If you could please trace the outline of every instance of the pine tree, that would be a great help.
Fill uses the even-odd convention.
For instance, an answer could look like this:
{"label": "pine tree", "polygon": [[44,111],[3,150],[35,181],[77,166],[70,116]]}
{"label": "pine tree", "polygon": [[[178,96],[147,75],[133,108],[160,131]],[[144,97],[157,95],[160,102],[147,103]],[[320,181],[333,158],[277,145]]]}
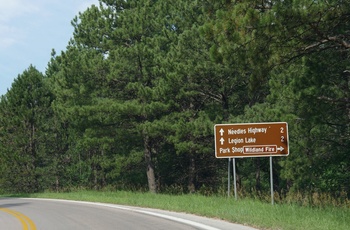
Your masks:
{"label": "pine tree", "polygon": [[51,115],[50,111],[51,95],[44,83],[44,76],[35,67],[31,66],[16,78],[10,89],[3,97],[0,104],[1,108],[1,151],[3,162],[2,180],[1,187],[5,190],[19,192],[33,192],[40,191],[45,188],[49,187],[49,182],[50,175],[46,175],[45,168],[49,166],[50,162],[46,154],[47,148],[45,143],[46,137],[47,120]]}

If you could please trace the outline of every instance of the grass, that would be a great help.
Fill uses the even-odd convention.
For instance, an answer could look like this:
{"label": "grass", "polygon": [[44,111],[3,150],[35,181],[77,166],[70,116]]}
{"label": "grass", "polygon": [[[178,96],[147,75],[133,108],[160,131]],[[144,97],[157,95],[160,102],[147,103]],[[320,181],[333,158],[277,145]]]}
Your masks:
{"label": "grass", "polygon": [[331,229],[349,229],[350,223],[350,212],[349,208],[343,207],[307,207],[289,204],[278,204],[272,205],[269,203],[252,199],[242,199],[236,200],[232,198],[217,196],[185,195],[170,195],[120,191],[116,192],[78,191],[73,192],[61,193],[43,193],[29,194],[11,195],[18,197],[47,198],[63,199],[87,201],[120,204],[135,206],[156,208],[196,214],[208,217],[219,218],[232,222],[246,225],[262,229],[283,229],[287,230],[306,229],[314,230]]}

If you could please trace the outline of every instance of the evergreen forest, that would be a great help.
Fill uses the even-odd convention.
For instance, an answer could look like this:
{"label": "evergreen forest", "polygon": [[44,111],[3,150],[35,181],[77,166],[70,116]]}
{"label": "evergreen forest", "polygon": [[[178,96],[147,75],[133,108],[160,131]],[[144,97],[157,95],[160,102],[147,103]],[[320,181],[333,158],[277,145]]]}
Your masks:
{"label": "evergreen forest", "polygon": [[[199,193],[207,195],[225,193],[227,189],[228,159],[215,159],[214,144],[214,124],[254,123],[253,122],[288,122],[290,155],[286,157],[273,157],[274,191],[284,198],[294,193],[306,197],[321,193],[337,199],[350,199],[350,0],[286,0],[282,1],[264,0],[176,0],[100,0],[98,5],[93,5],[70,21],[74,30],[65,50],[58,54],[53,49],[45,73],[40,72],[32,64],[15,79],[10,89],[0,98],[0,193],[28,193],[46,191],[67,191],[78,188],[98,190],[105,189],[148,191],[154,193]],[[238,190],[243,194],[263,194],[269,192],[269,157],[236,159]]]}

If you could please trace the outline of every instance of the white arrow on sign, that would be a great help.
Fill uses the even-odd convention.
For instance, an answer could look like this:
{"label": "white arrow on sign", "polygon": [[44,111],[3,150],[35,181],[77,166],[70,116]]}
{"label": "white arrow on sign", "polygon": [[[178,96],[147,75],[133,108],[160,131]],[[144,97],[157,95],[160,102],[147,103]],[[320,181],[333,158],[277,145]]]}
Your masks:
{"label": "white arrow on sign", "polygon": [[221,138],[220,140],[221,144],[222,146],[224,142],[224,138]]}
{"label": "white arrow on sign", "polygon": [[285,149],[281,146],[278,148],[277,149],[277,150],[282,151]]}
{"label": "white arrow on sign", "polygon": [[224,130],[221,128],[219,132],[220,132],[221,136],[223,136]]}

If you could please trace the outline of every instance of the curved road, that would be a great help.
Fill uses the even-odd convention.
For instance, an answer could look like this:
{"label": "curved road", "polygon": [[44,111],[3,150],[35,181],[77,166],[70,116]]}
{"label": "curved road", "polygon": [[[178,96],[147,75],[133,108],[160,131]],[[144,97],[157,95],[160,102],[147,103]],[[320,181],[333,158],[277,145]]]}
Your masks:
{"label": "curved road", "polygon": [[14,198],[5,198],[0,200],[0,228],[8,230],[37,230],[41,229],[54,230],[75,230],[100,229],[107,230],[111,229],[130,230],[144,229],[161,230],[189,230],[193,229],[210,230],[254,230],[252,228],[219,220],[201,217],[194,215],[151,209],[109,204],[86,202],[46,199]]}

